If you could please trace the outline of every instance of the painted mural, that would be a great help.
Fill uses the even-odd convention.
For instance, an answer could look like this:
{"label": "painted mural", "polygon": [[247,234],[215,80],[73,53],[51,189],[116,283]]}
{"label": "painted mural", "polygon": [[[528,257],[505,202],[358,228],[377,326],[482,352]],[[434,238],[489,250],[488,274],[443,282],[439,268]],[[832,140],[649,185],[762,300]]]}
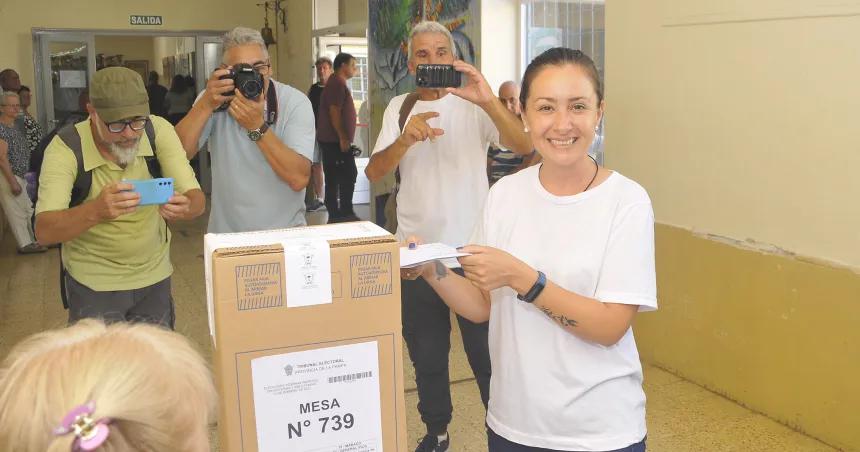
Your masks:
{"label": "painted mural", "polygon": [[444,25],[452,32],[458,57],[471,64],[475,64],[480,28],[479,0],[369,0],[369,19],[370,91],[372,136],[374,140],[379,130],[384,109],[394,96],[415,90],[414,77],[408,73],[407,39],[413,25],[423,20],[434,20]]}

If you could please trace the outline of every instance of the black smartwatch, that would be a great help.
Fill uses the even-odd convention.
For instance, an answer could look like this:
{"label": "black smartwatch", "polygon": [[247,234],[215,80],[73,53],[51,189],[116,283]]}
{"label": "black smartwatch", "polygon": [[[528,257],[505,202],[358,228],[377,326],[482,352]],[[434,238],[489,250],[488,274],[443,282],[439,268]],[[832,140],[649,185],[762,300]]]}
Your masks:
{"label": "black smartwatch", "polygon": [[533,303],[534,301],[540,294],[546,286],[546,277],[544,273],[538,270],[538,276],[537,280],[527,293],[523,295],[518,294],[517,297],[520,300],[529,303]]}
{"label": "black smartwatch", "polygon": [[248,136],[251,141],[255,142],[261,139],[269,127],[268,123],[264,122],[262,126],[257,129],[251,130],[248,131]]}

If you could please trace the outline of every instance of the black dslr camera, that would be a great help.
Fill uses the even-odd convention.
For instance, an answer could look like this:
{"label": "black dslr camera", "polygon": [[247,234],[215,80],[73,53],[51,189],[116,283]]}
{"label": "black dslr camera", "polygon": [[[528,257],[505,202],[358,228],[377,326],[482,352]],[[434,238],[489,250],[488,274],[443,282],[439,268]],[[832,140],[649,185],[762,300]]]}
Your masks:
{"label": "black dslr camera", "polygon": [[418,64],[416,72],[416,86],[423,88],[434,88],[457,87],[461,86],[461,73],[455,70],[453,65],[435,64]]}
{"label": "black dslr camera", "polygon": [[362,151],[360,148],[353,144],[349,148],[348,152],[354,157],[358,157],[361,155]]}
{"label": "black dslr camera", "polygon": [[[264,83],[263,76],[250,65],[245,63],[240,63],[229,69],[230,72],[220,77],[220,79],[232,79],[236,88],[241,92],[243,96],[251,100],[257,99],[263,91]],[[225,93],[221,95],[228,96],[232,96],[233,92]]]}

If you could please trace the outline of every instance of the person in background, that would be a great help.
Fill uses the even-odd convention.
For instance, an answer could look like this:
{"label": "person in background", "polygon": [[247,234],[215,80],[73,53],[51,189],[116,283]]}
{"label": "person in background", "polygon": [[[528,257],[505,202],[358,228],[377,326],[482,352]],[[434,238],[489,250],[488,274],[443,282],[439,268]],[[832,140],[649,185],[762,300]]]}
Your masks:
{"label": "person in background", "polygon": [[[397,238],[403,241],[414,234],[432,243],[439,242],[454,246],[466,244],[487,196],[486,155],[489,143],[498,142],[522,155],[531,152],[532,146],[520,120],[504,107],[477,68],[457,59],[453,38],[447,28],[438,22],[424,21],[412,27],[408,43],[408,70],[415,76],[418,64],[449,64],[462,73],[465,84],[457,89],[418,88],[415,93],[397,96],[386,106],[381,129],[365,172],[372,183],[399,167],[400,187],[396,197]],[[450,348],[451,315],[449,307],[424,280],[403,280],[402,287],[403,336],[415,369],[419,403],[417,408],[428,431],[416,448],[416,452],[443,452],[452,447],[447,428],[453,411],[450,390],[448,359]],[[484,404],[489,398],[490,365],[486,321],[475,323],[457,315],[464,347]],[[411,113],[400,130],[401,111]],[[412,108],[403,108],[408,99],[414,100]]]}
{"label": "person in background", "polygon": [[154,114],[166,118],[167,114],[165,107],[165,99],[168,89],[165,87],[159,84],[159,74],[155,71],[149,71],[148,82],[146,89],[149,99],[149,106],[151,114]]}
{"label": "person in background", "polygon": [[[9,92],[18,93],[22,87],[20,76],[14,69],[5,69],[0,72],[0,92]],[[19,114],[15,121],[14,127],[26,136],[26,131],[23,114],[19,110]]]}
{"label": "person in background", "polygon": [[329,223],[359,220],[354,211],[352,202],[357,174],[355,158],[350,149],[355,136],[357,114],[351,93],[346,82],[357,73],[356,60],[351,54],[339,53],[334,60],[334,73],[328,80],[322,92],[317,120],[317,138],[323,155],[323,169],[325,173],[325,202],[329,217]]}
{"label": "person in background", "polygon": [[164,108],[168,121],[175,126],[182,120],[189,111],[194,101],[194,93],[192,88],[188,86],[185,76],[177,75],[173,77],[170,88],[164,99]]}
{"label": "person in background", "polygon": [[37,242],[31,222],[33,211],[32,202],[26,191],[27,183],[25,178],[29,169],[30,149],[23,134],[14,126],[21,106],[19,95],[15,92],[8,91],[0,93],[0,203],[17,243],[17,249],[20,254],[40,253],[46,251],[45,247]]}
{"label": "person in background", "polygon": [[19,74],[15,70],[10,68],[7,68],[0,71],[0,91],[7,92],[18,92],[21,87],[21,82]]}
{"label": "person in background", "polygon": [[0,450],[65,452],[72,451],[118,451],[141,452],[157,451],[198,452],[209,451],[209,427],[214,420],[217,396],[207,363],[186,337],[148,324],[105,324],[99,320],[85,319],[70,327],[38,333],[15,345],[0,367]]}
{"label": "person in background", "polygon": [[[527,166],[528,157],[523,157],[494,143],[488,148],[487,165],[488,180],[491,186],[502,177],[513,173]],[[498,90],[498,97],[509,111],[520,118],[519,95],[519,87],[514,81],[506,81],[501,84]]]}
{"label": "person in background", "polygon": [[600,78],[592,60],[577,49],[553,48],[534,58],[525,71],[521,96],[522,118],[534,144],[543,157],[542,163],[501,179],[493,186],[469,244],[459,250],[470,255],[460,258],[463,276],[432,263],[410,271],[410,276],[423,278],[455,312],[475,322],[490,321],[489,339],[493,373],[487,419],[489,452],[613,451],[618,452],[645,452],[646,424],[642,369],[631,325],[638,312],[657,310],[653,210],[647,191],[636,182],[600,166],[588,153],[605,108]]}
{"label": "person in background", "polygon": [[[204,144],[208,143],[212,164],[212,205],[207,232],[220,233],[278,229],[305,225],[304,191],[309,179],[315,133],[313,111],[309,100],[302,91],[273,80],[267,47],[259,31],[238,26],[223,36],[222,64],[208,79],[205,91],[200,94],[192,109],[176,128],[188,158],[193,158]],[[248,64],[262,78],[264,89],[257,99],[247,99],[230,78],[221,79],[230,69],[241,63]]]}
{"label": "person in background", "polygon": [[[321,153],[318,141],[315,141],[314,156],[312,161],[311,174],[311,180],[306,189],[305,202],[307,211],[315,211],[325,206],[321,199],[323,195],[323,173]],[[315,62],[315,66],[317,81],[310,88],[307,95],[311,102],[314,114],[314,118],[318,118],[318,113],[321,95],[327,81],[333,72],[333,62],[327,57],[321,57]]]}
{"label": "person in background", "polygon": [[[32,98],[29,87],[22,85],[18,92],[21,105],[21,109],[18,119],[22,124],[18,129],[23,129],[27,144],[29,156],[29,161],[31,161],[44,135],[43,127],[30,115],[28,110],[31,104]],[[30,167],[29,170],[25,175],[26,189],[28,196],[31,200],[35,200],[36,195],[35,192],[37,184],[36,180],[36,174]]]}

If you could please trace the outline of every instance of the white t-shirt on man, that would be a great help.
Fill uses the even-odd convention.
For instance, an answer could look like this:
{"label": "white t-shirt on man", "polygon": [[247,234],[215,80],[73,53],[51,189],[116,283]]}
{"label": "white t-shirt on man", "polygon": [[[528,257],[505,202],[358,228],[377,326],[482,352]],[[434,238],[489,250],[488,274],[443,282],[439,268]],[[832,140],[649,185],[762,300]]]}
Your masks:
{"label": "white t-shirt on man", "polygon": [[[410,147],[399,163],[401,182],[397,197],[398,239],[402,241],[413,235],[428,243],[440,242],[455,246],[464,245],[471,234],[487,195],[488,187],[486,172],[486,150],[491,142],[499,142],[499,133],[489,116],[478,106],[451,93],[433,101],[417,101],[409,116],[429,111],[438,112],[440,116],[427,121],[431,127],[443,129],[444,133],[433,141],[425,140]],[[407,93],[393,98],[385,110],[381,130],[374,147],[374,154],[387,148],[400,136],[399,123],[399,112]]]}
{"label": "white t-shirt on man", "polygon": [[[492,367],[491,392],[486,423],[498,434],[511,441],[528,446],[561,450],[600,451],[619,449],[640,441],[646,436],[645,413],[645,395],[642,388],[642,368],[631,328],[617,344],[607,347],[581,339],[564,329],[535,306],[518,300],[512,288],[505,287],[492,291],[489,339]],[[641,312],[657,309],[654,255],[654,221],[651,203],[646,191],[637,183],[617,173],[612,173],[604,182],[588,191],[572,196],[554,196],[543,187],[538,178],[540,166],[534,166],[499,180],[490,191],[483,215],[476,226],[472,242],[505,250],[546,275],[547,279],[569,291],[604,302],[638,305]]]}

